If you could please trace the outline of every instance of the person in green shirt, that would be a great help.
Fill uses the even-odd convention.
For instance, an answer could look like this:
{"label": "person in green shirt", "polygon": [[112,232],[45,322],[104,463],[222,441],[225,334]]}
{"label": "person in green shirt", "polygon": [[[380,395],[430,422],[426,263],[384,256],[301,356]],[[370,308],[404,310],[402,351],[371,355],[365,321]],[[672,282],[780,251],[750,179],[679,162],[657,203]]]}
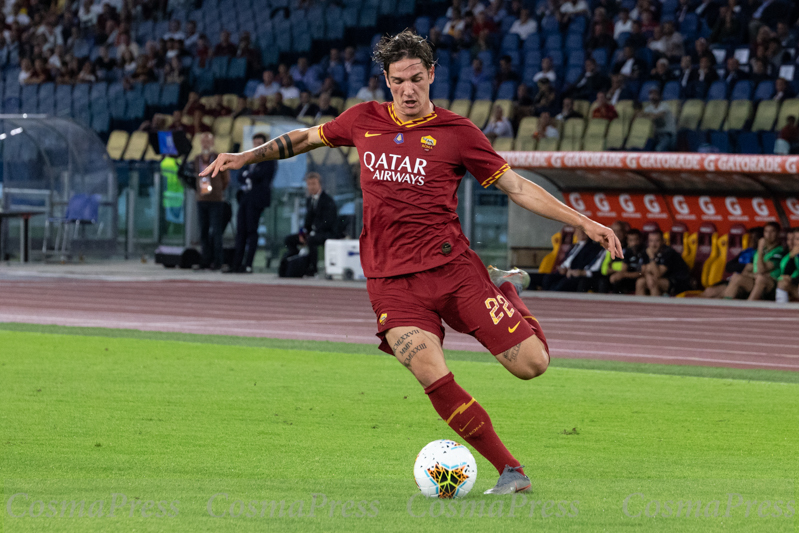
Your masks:
{"label": "person in green shirt", "polygon": [[794,227],[787,237],[788,252],[783,258],[780,264],[780,277],[777,284],[776,299],[777,303],[787,303],[790,301],[799,301],[799,227]]}
{"label": "person in green shirt", "polygon": [[768,222],[764,227],[764,236],[759,240],[753,261],[753,268],[751,273],[745,272],[733,275],[722,296],[727,299],[734,299],[748,295],[748,300],[753,301],[763,299],[772,299],[780,274],[780,262],[785,254],[785,250],[780,243],[780,225],[776,222]]}

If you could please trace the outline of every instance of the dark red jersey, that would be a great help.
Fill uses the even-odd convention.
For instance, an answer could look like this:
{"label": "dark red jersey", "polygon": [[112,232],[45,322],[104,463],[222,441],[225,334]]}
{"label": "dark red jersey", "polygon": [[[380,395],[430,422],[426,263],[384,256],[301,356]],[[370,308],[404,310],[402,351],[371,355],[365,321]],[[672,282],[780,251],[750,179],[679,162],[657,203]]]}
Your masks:
{"label": "dark red jersey", "polygon": [[469,247],[469,241],[463,234],[457,213],[457,189],[467,170],[486,188],[495,182],[510,166],[498,155],[482,132],[470,120],[437,106],[429,116],[402,123],[393,111],[393,103],[366,102],[352,107],[318,130],[326,146],[355,146],[359,154],[364,205],[364,225],[360,240],[360,256],[365,275],[370,278],[390,277],[424,271],[448,263]]}

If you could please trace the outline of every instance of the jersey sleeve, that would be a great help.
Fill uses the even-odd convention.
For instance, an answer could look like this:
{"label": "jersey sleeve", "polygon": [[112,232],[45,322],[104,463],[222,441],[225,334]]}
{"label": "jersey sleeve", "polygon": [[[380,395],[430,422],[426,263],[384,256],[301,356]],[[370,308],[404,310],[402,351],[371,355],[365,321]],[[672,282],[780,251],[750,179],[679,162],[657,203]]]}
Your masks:
{"label": "jersey sleeve", "polygon": [[460,150],[463,166],[475,177],[482,187],[487,188],[499,179],[510,168],[504,159],[497,154],[484,134],[470,122],[462,127],[458,133]]}
{"label": "jersey sleeve", "polygon": [[346,110],[335,119],[320,126],[319,131],[320,137],[327,147],[350,146],[354,146],[352,135],[352,128],[354,123],[360,112],[361,105],[356,105]]}

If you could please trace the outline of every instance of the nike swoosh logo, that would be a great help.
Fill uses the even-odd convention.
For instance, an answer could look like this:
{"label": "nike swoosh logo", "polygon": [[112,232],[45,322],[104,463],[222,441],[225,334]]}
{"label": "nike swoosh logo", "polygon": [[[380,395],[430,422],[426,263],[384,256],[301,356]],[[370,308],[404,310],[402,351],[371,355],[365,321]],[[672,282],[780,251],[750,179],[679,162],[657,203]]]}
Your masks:
{"label": "nike swoosh logo", "polygon": [[370,137],[379,136],[383,134],[371,134],[368,132],[366,132],[365,135],[365,137]]}
{"label": "nike swoosh logo", "polygon": [[517,328],[519,325],[521,321],[516,324],[516,325],[511,328],[512,327],[508,327],[509,334],[510,333],[514,333]]}
{"label": "nike swoosh logo", "polygon": [[461,432],[463,432],[473,419],[475,417],[472,417],[463,427],[458,430]]}

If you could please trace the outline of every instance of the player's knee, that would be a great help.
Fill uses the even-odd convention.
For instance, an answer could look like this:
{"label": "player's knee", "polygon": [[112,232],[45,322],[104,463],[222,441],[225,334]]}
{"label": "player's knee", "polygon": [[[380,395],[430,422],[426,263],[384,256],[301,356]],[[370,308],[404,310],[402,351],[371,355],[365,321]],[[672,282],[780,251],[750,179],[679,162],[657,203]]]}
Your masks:
{"label": "player's knee", "polygon": [[790,284],[791,284],[790,280],[785,278],[780,278],[777,284],[778,289],[782,290],[787,291],[790,289]]}
{"label": "player's knee", "polygon": [[519,378],[525,380],[529,380],[541,375],[547,370],[549,363],[549,355],[541,342],[536,338],[534,342],[525,347],[525,357],[522,359],[523,363],[514,373]]}

